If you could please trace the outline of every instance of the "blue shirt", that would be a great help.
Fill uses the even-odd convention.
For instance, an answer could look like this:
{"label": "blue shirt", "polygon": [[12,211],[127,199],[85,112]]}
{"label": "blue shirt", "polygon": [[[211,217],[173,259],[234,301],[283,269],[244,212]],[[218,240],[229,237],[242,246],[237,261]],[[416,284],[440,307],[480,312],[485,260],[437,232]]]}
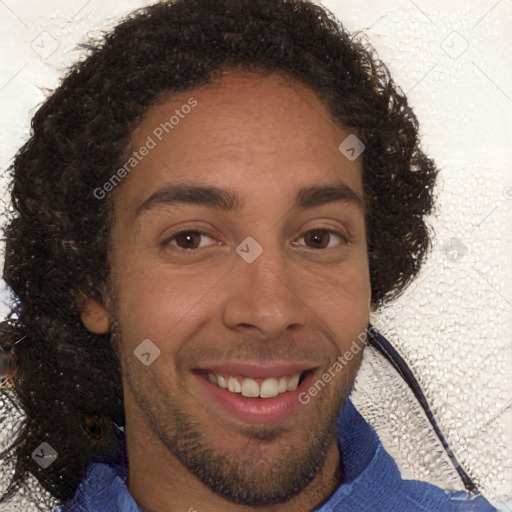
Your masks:
{"label": "blue shirt", "polygon": [[[473,495],[463,492],[449,492],[428,483],[411,480],[402,480],[398,467],[392,458],[385,450],[374,430],[361,415],[349,399],[338,418],[337,435],[343,473],[343,482],[329,498],[312,512],[468,512],[497,512],[481,495]],[[126,486],[127,468],[125,437],[122,435],[117,450],[107,464],[96,462],[89,464],[84,478],[77,488],[73,497],[62,505],[56,512],[144,512],[131,495]]]}

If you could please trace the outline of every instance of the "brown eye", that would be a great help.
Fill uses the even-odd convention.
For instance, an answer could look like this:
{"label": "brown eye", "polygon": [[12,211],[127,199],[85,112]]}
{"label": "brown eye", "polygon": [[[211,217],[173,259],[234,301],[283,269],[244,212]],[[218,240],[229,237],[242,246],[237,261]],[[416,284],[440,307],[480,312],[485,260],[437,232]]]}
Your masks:
{"label": "brown eye", "polygon": [[330,234],[325,230],[321,230],[323,231],[317,230],[319,231],[312,231],[305,235],[305,240],[312,243],[314,248],[318,249],[319,248],[324,248],[328,246],[330,239]]}
{"label": "brown eye", "polygon": [[322,228],[315,228],[306,232],[302,237],[306,242],[307,246],[313,249],[327,249],[334,236],[340,239],[344,245],[348,244],[348,240],[343,234],[333,230]]}
{"label": "brown eye", "polygon": [[186,249],[195,249],[199,247],[201,235],[199,232],[189,231],[191,232],[183,232],[174,237],[177,246]]}
{"label": "brown eye", "polygon": [[189,229],[172,233],[161,242],[161,246],[170,246],[175,247],[179,250],[189,253],[206,246],[206,244],[201,245],[202,239],[207,238],[213,239],[213,237],[203,231]]}

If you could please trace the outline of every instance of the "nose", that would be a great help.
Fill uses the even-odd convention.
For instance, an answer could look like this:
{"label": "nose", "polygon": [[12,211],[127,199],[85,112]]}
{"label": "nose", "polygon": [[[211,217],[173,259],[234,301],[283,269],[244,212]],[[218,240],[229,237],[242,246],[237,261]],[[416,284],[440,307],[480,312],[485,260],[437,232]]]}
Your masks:
{"label": "nose", "polygon": [[273,248],[266,244],[261,254],[253,261],[249,263],[241,257],[236,260],[235,267],[227,276],[226,293],[226,298],[223,309],[223,321],[228,328],[240,331],[245,329],[252,330],[252,335],[259,335],[263,339],[280,337],[288,329],[296,328],[304,324],[308,315],[311,311],[306,304],[307,298],[302,296],[297,271],[291,267],[282,249]]}

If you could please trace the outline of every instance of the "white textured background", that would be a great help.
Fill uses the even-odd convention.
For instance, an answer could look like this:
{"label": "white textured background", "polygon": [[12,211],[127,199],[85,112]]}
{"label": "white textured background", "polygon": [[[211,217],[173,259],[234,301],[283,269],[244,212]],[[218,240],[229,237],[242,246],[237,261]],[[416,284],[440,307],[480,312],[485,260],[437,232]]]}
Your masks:
{"label": "white textured background", "polygon": [[[511,511],[512,386],[510,382],[512,335],[512,171],[511,145],[512,117],[512,0],[446,1],[407,0],[381,1],[331,0],[322,2],[352,31],[363,30],[407,95],[420,121],[424,147],[441,169],[436,214],[430,221],[436,233],[433,250],[420,276],[387,316],[384,331],[411,365],[461,463],[479,483],[482,492],[502,510]],[[0,74],[1,129],[0,164],[4,172],[28,133],[30,119],[45,96],[43,88],[54,88],[66,67],[79,57],[74,47],[88,35],[113,26],[119,17],[150,2],[139,0],[73,0],[48,2],[13,0],[0,0],[1,51]],[[385,446],[398,457],[400,438],[392,432]],[[0,314],[7,313],[9,294],[2,289]],[[4,203],[8,201],[1,181]],[[405,460],[403,472],[409,471]]]}

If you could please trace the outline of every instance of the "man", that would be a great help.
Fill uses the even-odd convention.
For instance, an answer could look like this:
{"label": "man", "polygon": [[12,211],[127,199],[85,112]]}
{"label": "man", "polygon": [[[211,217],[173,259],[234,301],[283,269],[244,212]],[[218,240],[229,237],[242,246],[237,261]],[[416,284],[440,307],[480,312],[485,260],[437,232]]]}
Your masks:
{"label": "man", "polygon": [[423,482],[401,480],[398,468],[348,397],[361,361],[370,311],[399,294],[418,272],[429,243],[424,217],[430,212],[437,168],[420,149],[416,118],[384,67],[320,7],[308,2],[268,0],[212,2],[204,0],[180,0],[153,5],[124,21],[77,65],[34,117],[31,137],[14,161],[12,197],[15,213],[8,226],[4,278],[18,299],[9,318],[2,326],[2,348],[20,363],[8,380],[29,418],[15,445],[16,471],[10,491],[30,472],[62,503],[59,511],[237,511],[494,510],[482,496],[447,492]]}

